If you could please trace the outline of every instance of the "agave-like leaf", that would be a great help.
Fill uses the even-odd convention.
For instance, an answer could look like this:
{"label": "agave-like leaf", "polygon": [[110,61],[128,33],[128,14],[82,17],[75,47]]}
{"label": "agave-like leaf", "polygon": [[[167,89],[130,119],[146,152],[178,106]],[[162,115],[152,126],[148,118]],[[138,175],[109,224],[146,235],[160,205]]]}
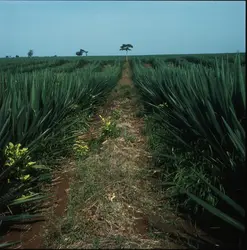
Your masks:
{"label": "agave-like leaf", "polygon": [[233,200],[228,196],[217,188],[215,187],[206,180],[200,175],[196,172],[194,170],[194,174],[198,176],[198,178],[199,178],[211,188],[218,196],[233,208],[243,217],[245,217],[245,212],[244,208],[239,205]]}
{"label": "agave-like leaf", "polygon": [[20,241],[16,241],[12,242],[8,242],[2,243],[0,244],[0,248],[6,248],[12,246],[13,246],[20,243]]}
{"label": "agave-like leaf", "polygon": [[15,221],[22,221],[30,219],[39,218],[39,217],[43,218],[43,216],[38,214],[33,215],[31,214],[20,214],[16,215],[8,215],[4,216],[0,215],[0,221],[6,222]]}
{"label": "agave-like leaf", "polygon": [[206,209],[211,213],[220,218],[234,227],[242,232],[246,231],[245,230],[245,227],[242,223],[231,217],[225,213],[213,206],[204,201],[193,194],[187,191],[186,190],[186,194],[195,201]]}
{"label": "agave-like leaf", "polygon": [[[210,67],[206,67],[201,64],[196,66],[185,64],[180,67],[167,67],[166,63],[155,60],[155,69],[149,70],[145,69],[140,60],[132,60],[133,77],[134,83],[138,89],[144,102],[145,108],[152,113],[152,118],[159,129],[150,132],[155,134],[151,140],[160,140],[155,144],[155,149],[157,157],[161,164],[168,161],[171,166],[169,171],[178,171],[178,175],[169,178],[171,182],[181,182],[184,186],[192,184],[187,179],[189,168],[184,166],[177,158],[167,152],[167,148],[177,147],[180,150],[196,153],[206,161],[202,168],[205,173],[213,173],[213,177],[223,185],[222,179],[225,179],[230,171],[234,174],[242,171],[241,166],[245,160],[245,133],[242,122],[246,112],[245,107],[245,83],[239,58],[237,55],[233,68],[228,61],[216,60]],[[191,194],[190,198],[196,199],[197,203],[207,208],[211,213],[215,214],[240,230],[243,230],[243,222],[234,219],[204,201],[207,197],[209,190],[214,194],[233,208],[244,218],[245,214],[243,208],[227,195],[213,185],[214,181],[209,186],[208,182],[199,192],[203,197],[198,198]],[[243,180],[233,180],[225,190],[236,188],[234,181],[241,188]],[[161,108],[158,104],[168,103],[168,108]],[[165,150],[165,152],[160,152],[160,150]],[[180,165],[175,163],[179,161]]]}
{"label": "agave-like leaf", "polygon": [[14,201],[9,204],[10,205],[19,205],[25,203],[29,203],[35,201],[40,201],[45,199],[49,197],[49,195],[42,195],[38,194],[34,194],[26,197],[21,198],[23,197],[14,200]]}

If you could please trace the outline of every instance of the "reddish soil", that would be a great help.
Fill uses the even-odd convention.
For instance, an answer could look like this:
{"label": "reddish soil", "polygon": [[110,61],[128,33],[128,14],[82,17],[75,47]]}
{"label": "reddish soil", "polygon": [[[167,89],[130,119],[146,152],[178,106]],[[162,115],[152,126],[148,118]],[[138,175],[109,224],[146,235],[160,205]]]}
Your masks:
{"label": "reddish soil", "polygon": [[151,64],[147,64],[147,63],[143,65],[147,68],[152,68],[152,65]]}
{"label": "reddish soil", "polygon": [[145,236],[146,239],[148,236],[149,222],[147,216],[144,216],[144,214],[136,212],[135,214],[134,214],[137,219],[135,221],[135,232],[144,236]]}
{"label": "reddish soil", "polygon": [[[10,228],[8,233],[5,236],[3,242],[21,241],[20,244],[14,246],[14,249],[38,249],[42,248],[42,234],[44,230],[44,226],[48,223],[45,219],[29,224],[25,223],[25,224],[14,225]],[[66,210],[68,196],[69,182],[70,177],[67,171],[58,174],[54,174],[54,179],[53,183],[49,189],[49,193],[54,194],[53,198],[44,204],[44,207],[52,208],[55,216],[62,216],[65,214]],[[49,216],[46,216],[47,210],[43,212],[45,218],[49,218]],[[13,245],[11,248],[13,249]]]}
{"label": "reddish soil", "polygon": [[129,64],[127,63],[124,64],[126,65],[122,72],[122,74],[121,78],[118,83],[120,85],[133,85],[133,83],[131,77],[131,72],[129,68]]}

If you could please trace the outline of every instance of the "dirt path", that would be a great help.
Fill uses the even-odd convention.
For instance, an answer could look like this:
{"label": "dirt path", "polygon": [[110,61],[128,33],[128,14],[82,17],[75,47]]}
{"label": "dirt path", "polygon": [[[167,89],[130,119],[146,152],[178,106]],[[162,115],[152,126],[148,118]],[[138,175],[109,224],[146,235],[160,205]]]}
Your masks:
{"label": "dirt path", "polygon": [[161,248],[174,249],[183,247],[174,243],[170,235],[176,233],[176,216],[169,212],[164,199],[164,195],[159,190],[155,190],[150,177],[150,168],[151,156],[148,151],[144,129],[144,119],[137,116],[141,108],[138,96],[132,82],[129,65],[125,64],[121,78],[116,87],[112,92],[106,104],[98,113],[106,118],[115,117],[120,134],[114,137],[109,137],[97,145],[97,139],[100,135],[101,121],[96,118],[92,121],[90,135],[82,135],[83,140],[95,141],[87,158],[77,162],[76,173],[70,188],[67,215],[55,225],[53,229],[48,230],[45,237],[45,247],[50,248]]}

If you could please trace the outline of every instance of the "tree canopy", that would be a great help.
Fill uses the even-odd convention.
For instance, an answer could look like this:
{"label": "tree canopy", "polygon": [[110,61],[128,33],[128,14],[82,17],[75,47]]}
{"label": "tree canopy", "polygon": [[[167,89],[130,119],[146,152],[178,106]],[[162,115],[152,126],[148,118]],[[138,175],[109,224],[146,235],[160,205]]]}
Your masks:
{"label": "tree canopy", "polygon": [[27,53],[28,57],[32,57],[33,55],[33,50],[29,50],[28,55]]}
{"label": "tree canopy", "polygon": [[84,50],[85,49],[80,49],[80,51],[76,52],[77,57],[78,56],[82,56],[84,52],[86,55],[87,56],[88,51]]}
{"label": "tree canopy", "polygon": [[130,52],[133,47],[133,45],[129,44],[122,44],[120,48],[120,51],[126,51],[126,62],[127,60],[127,54],[129,50]]}
{"label": "tree canopy", "polygon": [[133,49],[133,45],[129,44],[122,44],[120,48],[120,50],[123,50],[121,51],[125,50],[126,52],[131,50],[132,47]]}

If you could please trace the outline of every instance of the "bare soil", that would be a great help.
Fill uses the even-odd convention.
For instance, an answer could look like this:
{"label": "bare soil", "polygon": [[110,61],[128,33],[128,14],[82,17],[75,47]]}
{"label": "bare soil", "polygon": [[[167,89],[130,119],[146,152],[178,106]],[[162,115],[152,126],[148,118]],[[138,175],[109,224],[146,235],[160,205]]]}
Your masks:
{"label": "bare soil", "polygon": [[147,63],[146,63],[143,65],[147,68],[152,68],[152,65]]}

